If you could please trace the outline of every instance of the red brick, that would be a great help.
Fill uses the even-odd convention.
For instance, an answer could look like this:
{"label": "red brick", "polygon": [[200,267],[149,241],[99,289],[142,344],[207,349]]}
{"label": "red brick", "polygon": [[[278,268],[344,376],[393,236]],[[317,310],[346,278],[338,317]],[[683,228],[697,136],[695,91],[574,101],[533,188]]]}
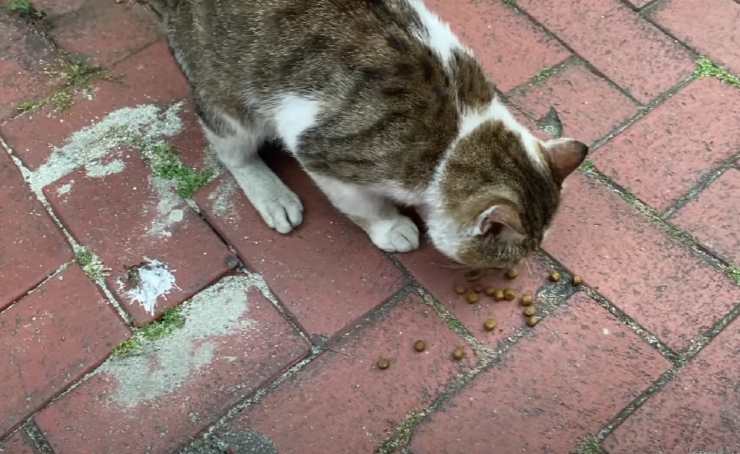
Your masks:
{"label": "red brick", "polygon": [[584,65],[572,64],[543,82],[525,88],[509,98],[511,102],[517,105],[534,118],[544,118],[552,106],[556,109],[564,128],[564,136],[575,137],[586,143],[591,143],[604,136],[611,130],[637,112],[637,106],[626,96],[611,86],[604,80],[590,72]]}
{"label": "red brick", "polygon": [[732,262],[740,265],[740,238],[737,233],[737,221],[740,217],[740,170],[730,169],[701,194],[678,212],[671,222],[688,231],[702,243],[711,249],[718,252]]}
{"label": "red brick", "polygon": [[593,158],[598,168],[634,193],[640,199],[660,210],[665,209],[691,189],[707,171],[735,153],[740,145],[740,91],[713,79],[702,79],[691,84],[668,101],[599,150]]}
{"label": "red brick", "polygon": [[97,122],[111,112],[124,107],[132,107],[144,104],[166,104],[185,97],[188,92],[187,82],[174,61],[165,42],[161,40],[111,69],[113,79],[109,81],[99,81],[94,84],[92,100],[79,100],[68,110],[60,114],[51,114],[45,111],[20,117],[0,126],[0,133],[21,157],[28,166],[34,169],[40,166],[49,156],[54,146],[61,146],[68,137],[78,130]]}
{"label": "red brick", "polygon": [[46,70],[56,62],[57,56],[51,44],[35,31],[26,23],[20,19],[13,18],[4,13],[0,15],[0,121],[16,111],[16,105],[21,102],[45,96],[51,91],[55,83]]}
{"label": "red brick", "polygon": [[245,276],[231,276],[197,297],[183,309],[186,324],[168,336],[147,345],[143,354],[109,360],[73,391],[38,414],[35,419],[54,450],[59,453],[107,452],[128,453],[169,453],[212,423],[239,400],[304,356],[308,351],[307,345],[250,282]]}
{"label": "red brick", "polygon": [[501,2],[483,2],[472,0],[457,2],[442,0],[429,0],[425,3],[434,11],[451,24],[453,30],[464,44],[472,48],[484,68],[500,90],[507,91],[525,82],[544,68],[556,65],[566,59],[571,54],[554,39],[544,33],[519,13]]}
{"label": "red brick", "polygon": [[[397,256],[400,260],[422,286],[429,290],[434,297],[443,304],[483,343],[494,346],[501,340],[513,335],[526,326],[519,301],[504,301],[496,302],[491,298],[482,294],[478,303],[472,305],[466,302],[464,297],[455,293],[454,288],[459,285],[469,290],[476,286],[514,289],[518,295],[529,293],[534,296],[540,291],[546,282],[548,273],[546,265],[536,257],[530,257],[517,268],[521,275],[515,280],[506,279],[501,271],[489,271],[479,282],[471,283],[466,280],[461,266],[444,257],[427,243],[421,250]],[[497,320],[498,328],[492,332],[486,332],[483,328],[484,321],[490,318]]]}
{"label": "red brick", "polygon": [[404,284],[403,276],[385,256],[371,244],[365,233],[336,211],[295,162],[291,159],[272,155],[270,162],[282,179],[302,200],[304,207],[304,220],[302,225],[288,236],[284,236],[267,227],[230,176],[225,176],[195,196],[196,200],[209,222],[237,249],[249,268],[257,271],[265,277],[270,287],[309,333],[330,336],[391,296]]}
{"label": "red brick", "polygon": [[617,0],[577,0],[565,2],[553,2],[537,0],[518,0],[517,4],[528,12],[567,43],[580,55],[593,64],[608,77],[627,90],[640,102],[646,103],[691,75],[695,66],[689,52]]}
{"label": "red brick", "polygon": [[28,188],[14,164],[5,152],[0,151],[0,218],[0,295],[0,310],[6,306],[39,283],[64,263],[72,259],[73,255],[62,234]]}
{"label": "red brick", "polygon": [[738,435],[740,416],[740,347],[740,321],[735,320],[678,374],[676,378],[657,394],[653,396],[606,439],[605,446],[611,454],[640,452],[685,454],[694,453],[731,453],[740,452],[740,439]]}
{"label": "red brick", "polygon": [[5,454],[36,454],[33,446],[27,436],[20,430],[16,432],[5,441],[0,441],[0,453]]}
{"label": "red brick", "polygon": [[[431,309],[412,297],[340,340],[305,369],[246,411],[229,426],[232,432],[249,431],[269,438],[280,453],[315,453],[342,452],[370,453],[390,435],[393,429],[409,413],[420,410],[429,404],[457,374],[470,368],[474,362],[474,355],[468,347],[468,357],[460,363],[454,362],[449,355],[456,345],[462,345],[462,340],[449,331]],[[413,343],[418,339],[426,339],[429,348],[423,353],[414,352]],[[392,360],[388,370],[379,370],[375,363],[381,355]]]}
{"label": "red brick", "polygon": [[582,293],[574,297],[568,308],[562,309],[536,327],[530,337],[523,338],[507,355],[503,361],[484,373],[420,427],[413,438],[411,448],[413,452],[488,453],[493,445],[501,453],[528,452],[544,452],[561,453],[572,452],[581,439],[596,432],[671,365],[626,327]]}
{"label": "red brick", "polygon": [[596,287],[603,295],[676,350],[686,349],[694,337],[708,329],[740,300],[740,289],[732,284],[725,276],[694,256],[685,248],[673,240],[606,188],[579,174],[571,176],[564,194],[564,203],[555,219],[544,248],[577,274],[581,274],[588,283]]}
{"label": "red brick", "polygon": [[54,18],[51,33],[57,44],[68,51],[85,55],[96,65],[109,66],[155,41],[160,36],[158,21],[148,7],[137,2],[87,1],[73,13]]}
{"label": "red brick", "polygon": [[102,361],[114,347],[128,336],[129,331],[84,273],[75,264],[62,274],[50,280],[41,287],[0,314],[0,364],[5,365],[0,371],[0,381],[3,385],[0,389],[0,436],[7,432],[45,404],[48,400]]}
{"label": "red brick", "polygon": [[664,27],[676,37],[701,53],[707,55],[736,73],[740,73],[740,30],[738,23],[740,16],[740,4],[733,0],[668,0],[663,2],[659,2],[658,7],[650,13],[654,21]]}
{"label": "red brick", "polygon": [[[76,171],[45,189],[47,197],[62,221],[76,239],[99,256],[110,272],[105,280],[138,325],[147,323],[191,296],[229,270],[226,261],[230,254],[227,248],[205,222],[169,187],[159,189],[148,168],[136,151],[125,149],[109,155],[103,162],[108,163],[118,159],[126,169],[103,177],[90,176],[84,169]],[[176,280],[170,292],[156,298],[156,305],[152,314],[131,296],[128,270],[150,260],[156,260],[166,265]]]}

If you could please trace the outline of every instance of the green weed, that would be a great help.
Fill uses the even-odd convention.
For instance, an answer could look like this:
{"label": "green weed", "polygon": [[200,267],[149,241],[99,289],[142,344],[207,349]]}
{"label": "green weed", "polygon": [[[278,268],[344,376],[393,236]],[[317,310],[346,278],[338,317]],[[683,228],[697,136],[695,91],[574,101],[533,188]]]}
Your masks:
{"label": "green weed", "polygon": [[696,62],[696,68],[694,74],[695,78],[710,77],[714,77],[732,86],[740,88],[740,77],[737,76],[731,73],[727,70],[719,66],[703,55]]}
{"label": "green weed", "polygon": [[182,198],[191,198],[195,192],[210,182],[214,176],[214,172],[210,169],[202,170],[198,170],[185,165],[181,161],[175,150],[171,145],[164,143],[160,143],[143,150],[145,157],[149,162],[154,175],[175,182],[176,191]]}

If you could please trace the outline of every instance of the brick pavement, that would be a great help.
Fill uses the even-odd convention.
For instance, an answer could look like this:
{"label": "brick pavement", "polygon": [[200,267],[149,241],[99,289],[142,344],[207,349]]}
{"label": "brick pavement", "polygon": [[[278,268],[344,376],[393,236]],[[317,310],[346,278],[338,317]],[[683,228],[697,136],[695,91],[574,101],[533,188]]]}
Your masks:
{"label": "brick pavement", "polygon": [[[566,133],[594,144],[592,155],[567,185],[563,207],[541,252],[531,257],[515,281],[494,272],[479,284],[532,293],[542,323],[527,328],[516,301],[466,303],[453,286],[473,287],[458,268],[424,243],[420,251],[394,256],[378,253],[363,233],[336,212],[290,158],[278,154],[268,162],[303,197],[306,223],[288,238],[267,230],[232,179],[219,171],[204,144],[184,80],[168,52],[154,16],[143,4],[110,0],[36,0],[43,19],[0,10],[0,358],[0,453],[343,453],[350,452],[415,453],[740,453],[740,234],[740,80],[739,3],[734,0],[586,0],[554,2],[535,0],[427,0],[477,54],[496,86],[527,124],[545,126],[550,106],[559,112]],[[449,356],[456,346],[465,349],[466,358],[457,364]],[[380,355],[391,359],[388,371],[375,368]],[[412,349],[417,339],[427,340],[424,353]],[[554,269],[564,277],[556,284],[546,278]],[[584,276],[585,285],[572,285],[572,274]],[[490,317],[498,322],[491,332],[482,327]]]}

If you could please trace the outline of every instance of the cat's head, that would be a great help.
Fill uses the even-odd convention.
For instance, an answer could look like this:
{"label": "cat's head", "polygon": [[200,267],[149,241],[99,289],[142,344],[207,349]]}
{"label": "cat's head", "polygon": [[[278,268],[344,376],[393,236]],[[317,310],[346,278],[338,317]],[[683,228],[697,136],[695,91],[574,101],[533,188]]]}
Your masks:
{"label": "cat's head", "polygon": [[562,185],[565,178],[579,166],[588,152],[587,146],[573,139],[539,140],[517,123],[488,120],[478,124],[458,141],[439,170],[435,191],[438,205],[426,214],[430,237],[435,246],[448,256],[465,265],[474,268],[507,268],[515,265],[528,254],[538,248],[559,204]]}

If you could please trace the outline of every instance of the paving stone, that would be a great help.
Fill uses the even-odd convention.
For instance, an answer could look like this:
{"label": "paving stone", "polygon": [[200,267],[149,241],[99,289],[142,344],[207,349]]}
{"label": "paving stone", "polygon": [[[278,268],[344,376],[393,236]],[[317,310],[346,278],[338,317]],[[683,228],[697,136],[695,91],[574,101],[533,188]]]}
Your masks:
{"label": "paving stone", "polygon": [[111,350],[129,335],[129,331],[95,287],[78,266],[72,265],[63,273],[48,281],[41,287],[0,314],[0,364],[4,365],[0,370],[0,381],[3,385],[0,389],[0,437],[41,407],[50,399],[104,360]]}
{"label": "paving stone", "polygon": [[267,227],[231,177],[226,175],[196,195],[196,200],[209,222],[236,248],[248,267],[264,276],[272,290],[297,318],[299,323],[312,335],[330,336],[387,299],[404,285],[404,278],[400,272],[370,241],[364,232],[335,210],[295,161],[267,150],[270,163],[284,181],[301,198],[304,208],[304,223],[288,236],[282,235]]}
{"label": "paving stone", "polygon": [[678,374],[675,379],[647,401],[605,440],[605,446],[611,454],[643,452],[685,454],[694,453],[731,453],[740,452],[740,438],[737,431],[740,426],[740,342],[740,320],[735,320],[685,367]]}
{"label": "paving stone", "polygon": [[578,0],[566,2],[550,2],[538,0],[518,0],[517,4],[568,44],[578,54],[593,64],[608,77],[627,90],[640,102],[646,103],[691,75],[695,64],[689,52],[673,41],[654,26],[617,0]]}
{"label": "paving stone", "polygon": [[442,0],[428,0],[426,5],[447,21],[463,43],[473,49],[477,57],[486,71],[501,91],[507,91],[525,82],[544,68],[556,65],[566,59],[571,54],[553,38],[548,36],[517,11],[501,2],[483,2],[472,0],[453,2]]}
{"label": "paving stone", "polygon": [[[110,270],[106,282],[139,326],[158,318],[166,310],[176,306],[228,271],[227,259],[230,255],[229,250],[204,221],[177,195],[171,182],[160,178],[155,178],[136,150],[123,148],[115,151],[93,166],[78,170],[46,188],[45,193],[61,220],[78,241],[100,257],[105,266]],[[138,269],[138,273],[131,274],[131,268]]]}
{"label": "paving stone", "polygon": [[0,217],[0,296],[0,309],[5,307],[49,276],[64,263],[72,259],[73,255],[63,235],[28,188],[15,165],[4,151],[0,150]]}
{"label": "paving stone", "polygon": [[564,128],[563,133],[565,137],[574,137],[583,142],[589,144],[604,136],[614,128],[638,112],[635,103],[603,79],[593,74],[582,64],[572,64],[542,82],[525,88],[509,98],[511,102],[517,105],[534,118],[543,120],[551,107],[555,108]]}
{"label": "paving stone", "polygon": [[57,55],[51,43],[46,40],[39,34],[34,32],[29,25],[22,20],[13,17],[0,10],[0,120],[14,114],[19,103],[45,96],[52,90],[56,82],[47,71],[57,62]]}
{"label": "paving stone", "polygon": [[671,365],[625,326],[583,294],[573,296],[568,308],[560,309],[542,322],[506,354],[502,362],[479,376],[466,388],[419,426],[412,440],[411,449],[414,453],[436,452],[467,454],[497,452],[544,452],[561,453],[572,452],[582,439],[596,432],[657,378]]}
{"label": "paving stone", "polygon": [[740,28],[738,22],[740,15],[740,3],[733,0],[669,0],[659,3],[655,10],[651,11],[652,19],[669,31],[676,37],[701,53],[706,55],[729,68],[736,74],[740,74]]}
{"label": "paving stone", "polygon": [[[549,271],[546,264],[533,255],[518,267],[519,275],[514,281],[504,278],[504,273],[500,271],[488,271],[480,281],[471,283],[465,278],[462,266],[444,257],[427,243],[420,250],[406,254],[400,254],[398,258],[420,284],[451,311],[482,343],[494,346],[500,341],[517,333],[525,327],[525,321],[519,301],[496,301],[482,293],[478,304],[470,304],[454,291],[456,286],[463,286],[468,292],[478,286],[484,289],[491,287],[500,289],[511,288],[519,295],[529,293],[534,296],[544,290]],[[497,329],[491,332],[484,331],[483,323],[490,318],[497,320]]]}
{"label": "paving stone", "polygon": [[668,236],[607,188],[580,174],[571,176],[564,193],[564,201],[543,247],[569,269],[579,274],[602,294],[675,350],[683,350],[689,346],[693,338],[707,330],[740,301],[740,290],[727,277],[693,255],[683,246]]}
{"label": "paving stone", "polygon": [[[418,297],[410,297],[398,306],[368,321],[349,335],[343,336],[324,353],[304,369],[252,407],[244,411],[229,427],[229,433],[252,434],[270,444],[281,454],[333,452],[371,452],[385,440],[405,416],[428,405],[458,373],[469,370],[475,361],[472,351],[467,348],[468,356],[458,364],[450,358],[451,351],[464,341],[447,329],[431,308],[419,302]],[[418,354],[412,347],[417,338],[427,340],[428,349]],[[379,370],[375,365],[380,356],[389,358],[392,365],[386,370]]]}
{"label": "paving stone", "polygon": [[158,39],[160,35],[158,22],[155,15],[147,6],[135,1],[85,1],[74,13],[53,18],[51,34],[56,42],[63,48],[68,51],[85,55],[96,65],[108,66],[132,54]]}
{"label": "paving stone", "polygon": [[151,104],[162,105],[181,99],[188,94],[188,84],[174,61],[165,42],[159,41],[119,64],[111,69],[112,79],[96,81],[91,91],[92,99],[88,100],[83,96],[79,97],[69,110],[55,115],[46,110],[17,118],[0,126],[0,133],[30,168],[35,169],[42,165],[50,155],[55,147],[60,147],[76,132],[83,128],[99,122],[109,114],[122,108]]}
{"label": "paving stone", "polygon": [[238,275],[227,277],[198,295],[183,307],[184,325],[165,337],[145,345],[139,354],[126,357],[114,357],[106,362],[73,391],[40,412],[34,418],[56,453],[106,452],[127,453],[170,453],[211,424],[239,400],[272,379],[308,353],[308,346],[253,285],[249,277]]}
{"label": "paving stone", "polygon": [[733,168],[724,173],[721,177],[695,199],[685,206],[672,218],[671,222],[688,231],[704,245],[717,252],[731,262],[740,265],[740,238],[737,233],[738,229],[737,222],[740,217],[740,170]]}
{"label": "paving stone", "polygon": [[659,210],[664,210],[694,187],[703,175],[738,151],[740,140],[740,91],[715,79],[704,79],[694,82],[596,152],[592,158],[598,168],[635,194],[640,199]]}
{"label": "paving stone", "polygon": [[20,430],[19,430],[4,441],[0,441],[0,453],[5,454],[35,454],[36,451],[27,436]]}

